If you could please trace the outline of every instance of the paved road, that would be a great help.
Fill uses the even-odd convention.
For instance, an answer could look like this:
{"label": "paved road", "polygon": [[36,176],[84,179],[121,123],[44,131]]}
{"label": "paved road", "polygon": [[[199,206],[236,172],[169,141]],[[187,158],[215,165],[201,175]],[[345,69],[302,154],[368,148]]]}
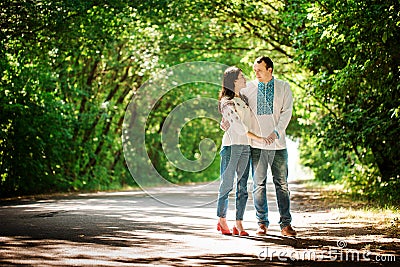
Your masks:
{"label": "paved road", "polygon": [[[322,230],[315,230],[315,239],[310,238],[310,218],[319,221],[318,217],[329,212],[324,210],[310,211],[305,215],[302,201],[293,201],[294,224],[299,232],[298,239],[281,237],[276,223],[278,219],[273,193],[270,194],[271,226],[267,237],[258,237],[254,235],[256,229],[255,214],[250,196],[244,224],[252,235],[247,238],[221,236],[216,230],[216,200],[217,183],[205,185],[196,185],[177,188],[158,188],[148,192],[138,191],[86,194],[35,199],[24,199],[16,201],[4,201],[0,203],[0,265],[51,266],[240,266],[283,266],[295,264],[299,266],[335,266],[339,261],[307,261],[312,255],[305,254],[308,250],[322,254],[314,254],[318,257],[337,246],[337,239],[331,238],[321,239]],[[315,197],[299,183],[292,183],[291,187],[294,194],[306,196],[310,198]],[[340,266],[353,266],[355,261],[341,260]],[[227,219],[233,222],[233,198]],[[336,222],[324,223],[324,229],[335,226]],[[357,262],[358,266],[373,264],[365,261]],[[348,249],[357,249],[361,247],[355,246]],[[373,262],[374,267],[382,264]],[[304,255],[306,260],[301,260]]]}

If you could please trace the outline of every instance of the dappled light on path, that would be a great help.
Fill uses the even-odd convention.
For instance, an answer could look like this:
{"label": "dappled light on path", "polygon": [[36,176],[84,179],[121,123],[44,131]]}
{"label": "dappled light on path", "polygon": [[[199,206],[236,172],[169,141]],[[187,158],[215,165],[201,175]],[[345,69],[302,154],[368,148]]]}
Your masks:
{"label": "dappled light on path", "polygon": [[[400,244],[398,239],[388,237],[372,224],[364,220],[354,221],[341,217],[328,205],[322,206],[323,198],[318,190],[310,190],[301,182],[291,182],[292,197],[293,225],[299,233],[298,238],[285,238],[280,235],[273,185],[269,183],[270,228],[267,236],[261,237],[255,236],[256,227],[255,214],[250,193],[249,203],[245,215],[244,225],[250,233],[250,237],[233,237],[220,235],[216,230],[215,200],[205,206],[193,208],[167,206],[140,191],[89,194],[36,200],[27,200],[3,202],[0,208],[1,227],[0,234],[0,264],[44,265],[49,266],[71,265],[86,266],[130,266],[134,265],[195,266],[215,265],[224,266],[240,265],[253,266],[285,266],[294,262],[300,266],[311,266],[328,265],[334,261],[325,258],[329,253],[338,259],[346,253],[360,254],[368,252],[368,259],[381,255],[398,255]],[[215,199],[217,187],[212,184],[190,195],[182,195],[181,201],[197,203]],[[163,194],[163,199],[177,196],[166,189],[155,188],[151,195]],[[229,225],[233,227],[234,200],[232,195],[228,215]],[[341,260],[342,266],[354,266],[354,261]],[[371,261],[360,260],[357,265],[379,264]],[[338,247],[338,241],[346,242],[345,247]],[[322,257],[310,261],[309,257]]]}

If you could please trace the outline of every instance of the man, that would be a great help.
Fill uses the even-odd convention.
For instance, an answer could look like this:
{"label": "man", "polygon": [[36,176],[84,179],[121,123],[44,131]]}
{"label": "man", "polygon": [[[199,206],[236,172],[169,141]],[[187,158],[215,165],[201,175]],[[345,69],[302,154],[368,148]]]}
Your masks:
{"label": "man", "polygon": [[251,147],[252,172],[254,185],[253,190],[253,197],[258,225],[257,235],[266,235],[269,224],[268,215],[268,208],[266,192],[266,186],[268,166],[270,166],[275,187],[278,207],[280,215],[280,226],[282,235],[287,236],[296,236],[296,231],[291,227],[290,200],[290,195],[287,182],[288,172],[288,155],[286,147],[285,135],[285,131],[290,121],[292,114],[293,101],[289,83],[275,78],[272,74],[273,72],[273,61],[268,57],[263,56],[256,59],[253,66],[257,80],[247,83],[247,87],[241,90],[241,96],[248,105],[254,114],[251,125],[252,130],[256,135],[265,137],[263,142],[259,142],[252,140]]}

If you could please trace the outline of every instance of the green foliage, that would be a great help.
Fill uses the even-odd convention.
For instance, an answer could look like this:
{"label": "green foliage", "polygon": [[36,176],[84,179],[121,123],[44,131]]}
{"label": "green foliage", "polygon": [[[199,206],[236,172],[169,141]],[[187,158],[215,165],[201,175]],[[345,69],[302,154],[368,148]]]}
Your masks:
{"label": "green foliage", "polygon": [[324,142],[318,142],[318,138],[314,137],[311,137],[307,139],[302,139],[302,142],[308,142],[306,143],[301,143],[300,150],[303,165],[312,169],[316,178],[321,181],[326,182],[331,182],[338,181],[342,180],[344,174],[348,173],[351,169],[348,163],[349,160],[344,153],[340,150],[332,148],[327,148]]}
{"label": "green foliage", "polygon": [[285,22],[291,33],[293,45],[297,52],[296,60],[312,72],[307,89],[310,95],[318,101],[314,109],[319,115],[314,115],[309,127],[313,132],[313,136],[303,135],[305,144],[317,137],[323,144],[324,159],[329,167],[332,161],[336,166],[327,173],[319,173],[323,164],[320,153],[313,153],[314,146],[304,147],[306,160],[317,165],[317,173],[322,180],[338,180],[338,175],[329,176],[337,169],[353,191],[374,198],[382,196],[384,200],[398,202],[398,181],[400,170],[399,143],[396,138],[400,133],[400,121],[396,112],[400,104],[399,69],[400,44],[399,46],[400,9],[398,1],[321,1],[315,2],[289,1],[285,9]]}
{"label": "green foliage", "polygon": [[[153,164],[161,176],[174,183],[186,183],[195,181],[200,182],[212,181],[219,178],[219,159],[218,155],[223,133],[219,126],[219,122],[212,120],[210,112],[218,113],[216,105],[212,111],[200,106],[196,108],[196,102],[189,104],[187,108],[192,110],[193,114],[189,114],[189,110],[181,115],[188,115],[182,118],[183,122],[179,124],[182,128],[176,133],[179,137],[179,142],[174,149],[180,150],[184,158],[195,162],[192,164],[197,164],[201,157],[208,159],[214,158],[210,166],[201,171],[194,172],[176,167],[173,157],[169,159],[163,147],[163,142],[169,142],[162,140],[162,134],[177,130],[171,128],[166,121],[171,112],[181,104],[191,100],[201,102],[201,98],[211,98],[216,99],[220,88],[213,85],[194,83],[185,85],[173,89],[164,95],[157,103],[155,107],[150,114],[147,121],[146,138],[146,148]],[[211,140],[215,145],[204,151],[200,151],[200,143],[207,138]],[[190,119],[193,115],[196,119]],[[218,156],[213,157],[214,153]]]}
{"label": "green foliage", "polygon": [[[5,10],[2,14],[2,42],[1,65],[2,69],[1,90],[1,159],[0,163],[1,175],[1,196],[55,191],[76,190],[95,190],[109,188],[133,183],[124,163],[120,141],[123,115],[133,93],[140,85],[146,74],[154,67],[157,49],[157,37],[154,29],[142,25],[133,8],[118,1],[97,6],[93,2],[67,1],[44,1],[21,3],[15,2],[11,5],[2,4]],[[9,20],[20,22],[8,24]],[[43,15],[35,17],[36,12]]]}
{"label": "green foliage", "polygon": [[[240,66],[248,76],[253,78],[252,63],[255,57],[261,54],[269,55],[275,63],[274,76],[290,81],[294,95],[294,115],[287,132],[292,136],[301,138],[301,153],[304,164],[312,168],[319,180],[344,182],[350,192],[389,203],[398,203],[400,164],[398,137],[400,133],[400,85],[399,1],[354,1],[248,0],[210,1],[169,0],[125,1],[46,1],[7,1],[0,3],[0,128],[0,194],[5,196],[43,192],[77,190],[99,190],[134,184],[124,162],[121,141],[123,119],[127,105],[140,87],[153,73],[178,63],[202,60]],[[169,162],[162,150],[161,129],[170,111],[184,101],[201,97],[217,98],[218,88],[191,84],[170,92],[163,97],[152,112],[147,125],[146,146],[151,159],[159,172],[173,182],[208,181],[218,177],[219,157],[204,171],[197,173],[184,172]],[[200,156],[199,142],[210,137],[216,144],[209,152],[217,153],[222,135],[217,122],[209,119],[197,119],[188,122],[180,131],[179,146],[186,159],[197,160]]]}

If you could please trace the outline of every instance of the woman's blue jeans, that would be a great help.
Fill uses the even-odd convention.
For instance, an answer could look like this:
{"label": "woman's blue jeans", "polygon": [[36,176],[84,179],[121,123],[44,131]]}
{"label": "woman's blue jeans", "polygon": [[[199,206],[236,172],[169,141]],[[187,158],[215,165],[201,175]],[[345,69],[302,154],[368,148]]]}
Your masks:
{"label": "woman's blue jeans", "polygon": [[235,200],[236,208],[236,220],[243,220],[243,217],[248,197],[247,187],[247,183],[249,175],[250,163],[250,145],[232,145],[230,146],[223,146],[220,152],[221,159],[220,168],[220,178],[221,178],[218,197],[217,208],[217,216],[224,218],[226,217],[228,206],[228,197],[233,188],[234,181],[236,176],[236,202]]}
{"label": "woman's blue jeans", "polygon": [[269,166],[271,166],[271,171],[273,178],[273,182],[275,186],[276,196],[280,216],[280,220],[279,222],[281,229],[291,224],[290,203],[290,192],[289,192],[287,179],[288,175],[288,154],[286,149],[280,150],[268,150],[251,148],[252,173],[253,177],[253,198],[256,211],[256,215],[259,224],[269,225],[268,214],[268,206],[266,192],[267,171]]}

